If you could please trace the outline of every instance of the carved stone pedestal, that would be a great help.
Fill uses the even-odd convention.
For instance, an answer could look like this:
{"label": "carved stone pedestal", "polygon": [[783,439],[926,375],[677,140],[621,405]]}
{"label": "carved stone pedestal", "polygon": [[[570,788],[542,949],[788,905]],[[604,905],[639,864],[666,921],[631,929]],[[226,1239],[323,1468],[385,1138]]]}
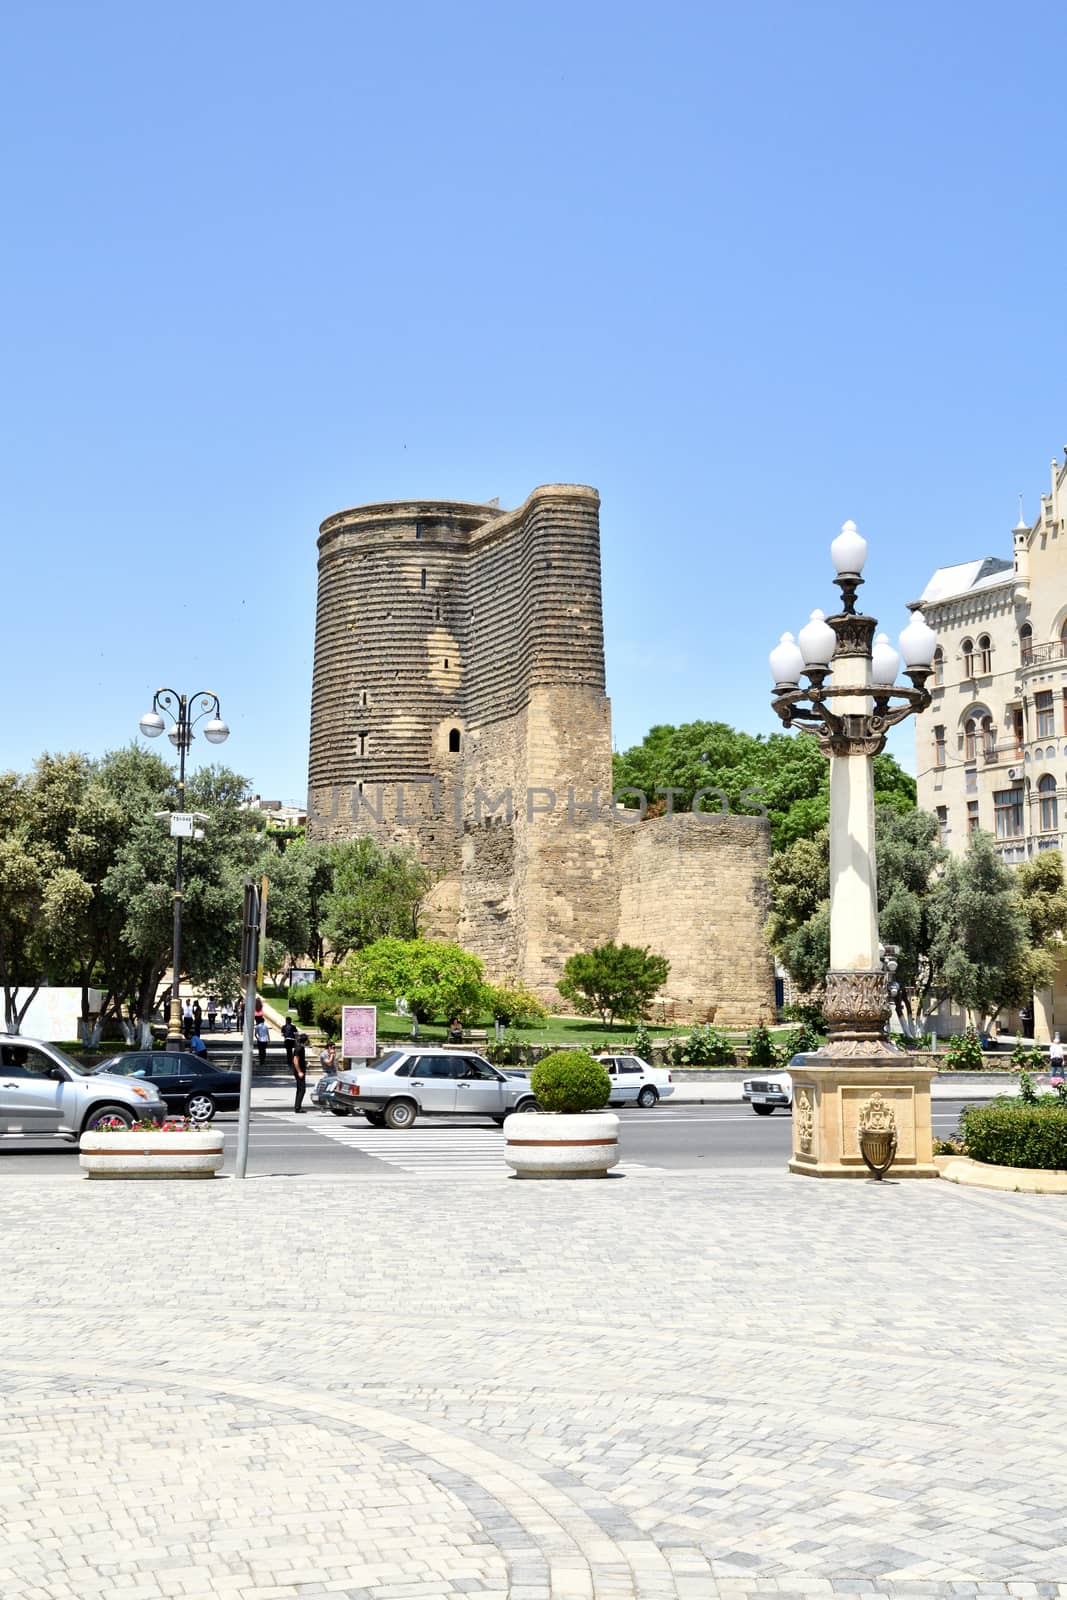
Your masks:
{"label": "carved stone pedestal", "polygon": [[791,1172],[816,1177],[865,1178],[869,1175],[858,1144],[861,1127],[896,1128],[898,1152],[886,1178],[936,1178],[940,1175],[933,1161],[930,1087],[935,1069],[911,1063],[909,1056],[886,1045],[870,1047],[870,1054],[833,1056],[834,1045],[790,1066],[793,1083],[793,1155],[788,1167]]}

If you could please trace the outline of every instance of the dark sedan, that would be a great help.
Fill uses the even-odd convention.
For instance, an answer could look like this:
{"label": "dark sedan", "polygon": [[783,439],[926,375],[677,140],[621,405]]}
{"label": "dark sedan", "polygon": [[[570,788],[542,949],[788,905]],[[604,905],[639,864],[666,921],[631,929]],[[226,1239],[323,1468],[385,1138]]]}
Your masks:
{"label": "dark sedan", "polygon": [[183,1113],[197,1121],[210,1121],[218,1110],[235,1110],[239,1105],[241,1073],[221,1069],[189,1052],[133,1052],[110,1057],[94,1068],[93,1072],[149,1079],[156,1087],[170,1111]]}

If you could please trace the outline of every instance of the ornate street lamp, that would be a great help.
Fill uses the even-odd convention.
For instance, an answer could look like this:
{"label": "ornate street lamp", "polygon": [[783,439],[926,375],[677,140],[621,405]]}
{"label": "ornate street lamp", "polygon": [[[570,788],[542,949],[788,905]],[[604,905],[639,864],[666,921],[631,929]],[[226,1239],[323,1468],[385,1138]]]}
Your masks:
{"label": "ornate street lamp", "polygon": [[221,744],[229,737],[229,728],[221,718],[218,696],[208,691],[200,691],[190,697],[162,687],[155,693],[151,710],[140,719],[140,730],[146,738],[155,738],[167,731],[164,712],[172,724],[168,736],[179,752],[178,811],[170,814],[171,834],[176,840],[177,852],[173,910],[173,971],[167,1044],[167,1050],[182,1050],[183,1044],[180,999],[182,883],[182,854],[184,837],[203,837],[202,831],[195,828],[196,818],[184,810],[186,753],[194,737],[193,727],[209,716],[202,729],[203,736],[212,744]]}
{"label": "ornate street lamp", "polygon": [[[929,1086],[932,1069],[913,1065],[884,1035],[889,1014],[889,982],[878,934],[873,758],[883,750],[889,728],[930,705],[926,684],[932,671],[936,637],[917,611],[901,634],[899,655],[874,619],[855,610],[868,546],[850,521],[830,546],[843,608],[828,618],[816,610],[796,638],[786,633],[769,658],[775,685],[773,705],[785,726],[811,730],[830,761],[830,969],[827,976],[824,1010],[831,1029],[830,1043],[794,1067],[794,1154],[790,1169],[828,1175],[864,1175],[858,1134],[871,1120],[870,1096],[878,1094],[877,1116],[888,1094],[890,1115],[898,1122],[898,1173],[936,1176],[930,1143]],[[896,684],[902,658],[911,688]]]}

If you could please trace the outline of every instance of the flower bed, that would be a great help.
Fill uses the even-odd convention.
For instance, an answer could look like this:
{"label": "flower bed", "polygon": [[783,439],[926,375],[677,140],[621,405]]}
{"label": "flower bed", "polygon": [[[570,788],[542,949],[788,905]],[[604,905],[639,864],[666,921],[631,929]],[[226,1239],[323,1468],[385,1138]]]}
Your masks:
{"label": "flower bed", "polygon": [[212,1178],[222,1165],[224,1157],[224,1137],[222,1131],[181,1118],[168,1118],[159,1124],[139,1123],[130,1128],[102,1130],[83,1134],[80,1141],[79,1164],[90,1179]]}

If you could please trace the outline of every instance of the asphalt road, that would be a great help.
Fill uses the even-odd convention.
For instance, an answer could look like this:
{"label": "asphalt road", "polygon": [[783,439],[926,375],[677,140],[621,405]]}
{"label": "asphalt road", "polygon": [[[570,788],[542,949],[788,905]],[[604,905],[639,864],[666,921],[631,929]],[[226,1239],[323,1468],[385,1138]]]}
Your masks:
{"label": "asphalt road", "polygon": [[[361,1117],[337,1118],[312,1108],[299,1117],[285,1111],[254,1111],[250,1139],[249,1176],[306,1175],[401,1180],[413,1177],[479,1178],[506,1173],[502,1158],[503,1133],[489,1122],[460,1118],[422,1119],[408,1132],[371,1128]],[[621,1171],[636,1178],[663,1170],[712,1171],[784,1167],[791,1149],[791,1118],[779,1110],[769,1117],[757,1117],[748,1106],[722,1104],[620,1110]],[[78,1175],[77,1152],[64,1142],[27,1141],[10,1136],[0,1138],[0,1184],[6,1173]],[[955,1131],[964,1101],[936,1100],[933,1114],[935,1135],[946,1137]],[[226,1171],[232,1171],[237,1135],[236,1114],[221,1114],[216,1121],[226,1135]]]}

